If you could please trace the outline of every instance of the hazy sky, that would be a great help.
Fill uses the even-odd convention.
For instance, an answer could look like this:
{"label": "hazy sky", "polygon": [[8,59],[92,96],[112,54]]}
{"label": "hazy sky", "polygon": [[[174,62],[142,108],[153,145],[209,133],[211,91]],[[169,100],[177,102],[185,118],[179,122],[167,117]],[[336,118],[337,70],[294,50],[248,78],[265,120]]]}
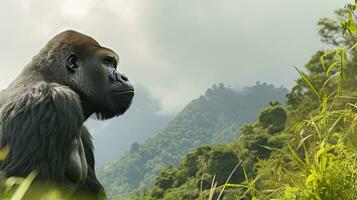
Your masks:
{"label": "hazy sky", "polygon": [[312,53],[322,47],[318,37],[316,24],[319,18],[333,16],[333,11],[345,5],[348,0],[197,0],[113,0],[109,1],[101,0],[10,0],[1,2],[0,15],[0,88],[5,88],[9,83],[49,39],[59,32],[68,29],[73,29],[94,37],[103,45],[111,48],[119,53],[120,57],[119,69],[128,75],[133,83],[147,88],[151,94],[159,98],[165,113],[174,113],[181,109],[187,102],[201,94],[214,83],[224,82],[235,88],[251,85],[259,80],[289,87],[297,76],[293,69],[294,65],[301,66],[307,62]]}

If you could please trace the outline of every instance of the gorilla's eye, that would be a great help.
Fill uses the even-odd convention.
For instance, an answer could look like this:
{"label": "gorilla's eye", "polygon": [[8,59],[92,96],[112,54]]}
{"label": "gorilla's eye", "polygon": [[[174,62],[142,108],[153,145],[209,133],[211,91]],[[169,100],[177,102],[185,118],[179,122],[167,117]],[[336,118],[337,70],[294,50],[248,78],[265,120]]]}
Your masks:
{"label": "gorilla's eye", "polygon": [[110,56],[105,56],[103,59],[103,63],[106,65],[116,68],[117,62],[115,58],[116,57]]}

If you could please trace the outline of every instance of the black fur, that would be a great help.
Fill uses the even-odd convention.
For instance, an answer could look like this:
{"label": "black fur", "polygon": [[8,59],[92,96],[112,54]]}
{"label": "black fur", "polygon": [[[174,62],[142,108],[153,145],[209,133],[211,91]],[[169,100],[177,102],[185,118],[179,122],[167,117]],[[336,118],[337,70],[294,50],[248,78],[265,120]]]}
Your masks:
{"label": "black fur", "polygon": [[[0,145],[3,147],[11,144],[11,150],[8,156],[1,164],[1,169],[7,173],[7,176],[18,176],[22,177],[28,175],[32,170],[37,169],[39,179],[59,182],[63,182],[64,174],[64,168],[58,168],[64,163],[68,162],[70,151],[69,147],[74,139],[80,137],[80,130],[82,126],[82,112],[78,95],[68,88],[55,84],[49,84],[41,82],[36,85],[28,88],[22,93],[15,98],[9,99],[1,108],[0,114],[2,134]],[[62,119],[71,119],[70,123]]]}

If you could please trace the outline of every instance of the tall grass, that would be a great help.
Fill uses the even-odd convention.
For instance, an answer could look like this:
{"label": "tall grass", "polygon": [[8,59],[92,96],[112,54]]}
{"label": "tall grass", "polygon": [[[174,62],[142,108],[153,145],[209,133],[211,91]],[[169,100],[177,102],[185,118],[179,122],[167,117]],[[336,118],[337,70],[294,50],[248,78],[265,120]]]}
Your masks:
{"label": "tall grass", "polygon": [[[217,187],[213,180],[212,187],[207,200],[213,200],[212,192],[221,189],[220,194],[217,199],[220,199],[223,191],[227,188],[238,188],[246,190],[243,194],[235,199],[251,199],[308,200],[357,200],[357,104],[348,103],[349,100],[356,100],[356,97],[346,96],[343,95],[343,85],[345,77],[344,70],[349,52],[357,48],[357,43],[350,48],[339,48],[332,51],[328,52],[321,56],[320,61],[322,66],[325,71],[326,80],[320,88],[317,88],[303,71],[295,67],[298,73],[304,82],[317,97],[319,101],[319,107],[318,114],[301,122],[296,122],[293,127],[294,141],[285,148],[281,149],[277,149],[267,148],[276,152],[269,160],[262,161],[258,176],[254,178],[250,178],[245,172],[246,180],[245,184],[227,184]],[[357,26],[355,21],[354,14],[357,8],[357,1],[353,4],[348,4],[346,7],[349,11],[348,15],[345,20],[340,22],[346,33],[350,34],[357,39]],[[325,89],[333,82],[336,87],[333,91]],[[329,66],[325,60],[327,57],[334,59]],[[346,106],[342,109],[335,105],[342,103]],[[260,186],[256,187],[259,181]],[[200,200],[204,199],[201,195]]]}

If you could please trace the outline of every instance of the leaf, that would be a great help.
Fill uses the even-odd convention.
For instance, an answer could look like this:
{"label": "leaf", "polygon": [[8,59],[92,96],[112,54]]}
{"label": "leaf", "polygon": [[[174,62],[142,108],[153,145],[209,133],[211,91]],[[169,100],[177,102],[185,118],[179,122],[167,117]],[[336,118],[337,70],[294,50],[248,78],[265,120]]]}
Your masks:
{"label": "leaf", "polygon": [[330,134],[332,131],[342,118],[342,116],[339,116],[337,120],[335,120],[335,121],[328,130],[328,134]]}
{"label": "leaf", "polygon": [[328,97],[325,93],[322,98],[322,101],[320,107],[320,114],[323,115],[327,112],[328,102]]}
{"label": "leaf", "polygon": [[336,61],[332,63],[328,68],[326,72],[326,77],[328,77],[333,68],[338,64],[339,64],[339,61]]}
{"label": "leaf", "polygon": [[348,50],[350,51],[354,50],[357,46],[357,43],[356,43]]}
{"label": "leaf", "polygon": [[306,166],[306,164],[297,154],[288,143],[288,148],[290,152],[291,152],[293,156],[301,165]]}
{"label": "leaf", "polygon": [[37,176],[37,172],[31,172],[20,185],[17,189],[14,194],[11,198],[11,200],[22,200],[25,194],[36,177]]}
{"label": "leaf", "polygon": [[306,140],[312,136],[314,135],[311,134],[307,136],[302,139],[301,140],[297,148],[300,148]]}
{"label": "leaf", "polygon": [[340,57],[339,74],[338,86],[337,90],[338,92],[338,96],[341,96],[342,94],[342,87],[344,80],[344,63],[345,63],[347,59],[347,55],[345,49],[346,48],[343,48],[339,50]]}
{"label": "leaf", "polygon": [[329,77],[328,78],[324,83],[320,90],[320,95],[321,97],[323,93],[325,89],[325,88],[331,80],[339,74],[340,73],[336,73],[331,76]]}
{"label": "leaf", "polygon": [[296,67],[294,67],[302,78],[303,78],[306,83],[315,94],[320,100],[320,96],[319,94],[308,78],[305,74]]}

